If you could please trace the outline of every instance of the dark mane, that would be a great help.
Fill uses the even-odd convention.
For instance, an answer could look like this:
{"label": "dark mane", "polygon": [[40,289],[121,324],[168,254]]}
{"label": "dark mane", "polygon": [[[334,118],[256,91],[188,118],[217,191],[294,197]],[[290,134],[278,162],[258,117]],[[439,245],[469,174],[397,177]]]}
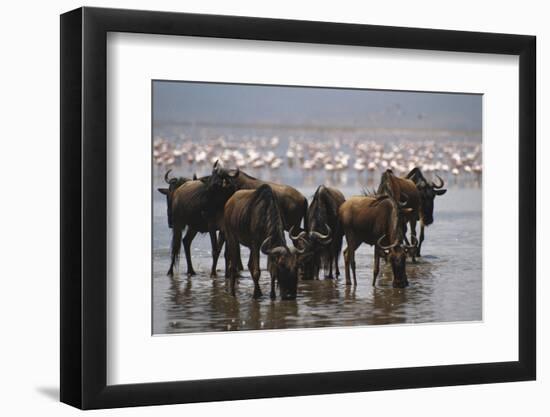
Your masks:
{"label": "dark mane", "polygon": [[373,207],[377,205],[382,201],[386,200],[387,199],[391,199],[389,195],[387,194],[380,194],[376,192],[373,190],[369,190],[365,188],[364,187],[362,194],[363,196],[373,198],[377,200],[371,204]]}
{"label": "dark mane", "polygon": [[391,169],[387,169],[382,175],[381,179],[380,184],[377,191],[378,194],[388,194],[397,201],[401,201],[401,195],[400,188],[397,182],[397,178]]}
{"label": "dark mane", "polygon": [[314,194],[312,202],[307,213],[307,223],[308,227],[319,227],[319,223],[322,218],[326,218],[328,213],[326,213],[327,200],[324,192],[323,191],[327,189],[324,185],[320,185]]}
{"label": "dark mane", "polygon": [[391,227],[392,235],[389,240],[392,241],[397,237],[400,243],[403,241],[403,225],[404,219],[399,205],[393,197],[389,196],[381,196],[387,198],[382,198],[376,201],[373,205],[377,205],[380,201],[387,200],[391,205],[392,209],[391,222]]}
{"label": "dark mane", "polygon": [[340,252],[342,240],[337,238],[338,233],[338,208],[332,198],[330,189],[323,185],[320,185],[314,194],[312,202],[308,209],[306,218],[307,220],[306,226],[309,233],[314,231],[322,233],[327,233],[327,227],[332,227],[331,232],[331,236],[333,240],[331,247],[324,247],[314,252],[314,261],[318,266],[322,266],[325,271],[329,270],[331,259],[331,251]]}
{"label": "dark mane", "polygon": [[363,188],[362,191],[362,195],[367,197],[378,198],[386,196],[385,194],[378,193],[377,191],[373,189]]}
{"label": "dark mane", "polygon": [[284,236],[283,222],[276,196],[269,185],[265,184],[257,189],[254,193],[241,220],[243,226],[248,225],[252,225],[254,214],[259,215],[261,223],[265,231],[266,237],[271,236],[270,246],[286,246],[286,242]]}
{"label": "dark mane", "polygon": [[319,185],[315,192],[313,196],[313,199],[315,199],[319,194],[322,189],[326,187],[322,184],[320,185]]}

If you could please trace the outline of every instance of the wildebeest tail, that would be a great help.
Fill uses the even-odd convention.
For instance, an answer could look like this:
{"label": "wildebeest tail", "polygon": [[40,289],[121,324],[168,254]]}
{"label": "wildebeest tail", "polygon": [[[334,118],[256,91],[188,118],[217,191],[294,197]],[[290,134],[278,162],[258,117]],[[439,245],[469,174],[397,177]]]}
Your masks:
{"label": "wildebeest tail", "polygon": [[171,254],[171,262],[169,270],[168,275],[173,275],[174,269],[179,264],[179,260],[181,251],[182,239],[182,234],[183,230],[180,228],[173,228],[172,231]]}

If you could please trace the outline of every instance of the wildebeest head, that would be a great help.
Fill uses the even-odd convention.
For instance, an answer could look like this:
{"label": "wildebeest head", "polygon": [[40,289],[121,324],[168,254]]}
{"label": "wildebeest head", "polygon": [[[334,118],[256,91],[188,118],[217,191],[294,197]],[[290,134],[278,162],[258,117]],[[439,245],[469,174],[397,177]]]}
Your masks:
{"label": "wildebeest head", "polygon": [[235,170],[230,170],[223,168],[217,160],[213,166],[212,174],[211,174],[208,185],[209,188],[214,190],[219,189],[227,189],[230,187],[237,188],[235,182],[238,177],[240,173],[239,167]]}
{"label": "wildebeest head", "polygon": [[415,182],[421,198],[423,221],[425,225],[429,225],[433,223],[434,200],[436,196],[445,194],[447,190],[442,188],[444,185],[444,181],[440,177],[436,175],[440,183],[430,182],[422,177]]}
{"label": "wildebeest head", "polygon": [[299,273],[303,279],[312,279],[317,276],[320,266],[320,258],[319,254],[321,250],[332,242],[332,235],[330,227],[326,224],[325,225],[326,233],[324,234],[313,230],[308,232],[308,231],[303,230],[296,234],[294,226],[290,229],[289,234],[290,239],[292,240],[296,247],[307,252],[310,256],[301,256],[299,259],[297,268]]}
{"label": "wildebeest head", "polygon": [[216,211],[217,208],[222,208],[225,203],[238,189],[233,182],[228,180],[230,177],[231,173],[219,166],[218,161],[215,162],[212,173],[205,181],[207,187],[207,191],[204,196],[203,206],[207,212]]}
{"label": "wildebeest head", "polygon": [[276,275],[279,286],[280,295],[282,300],[291,300],[295,299],[297,295],[298,273],[298,267],[303,258],[308,257],[310,254],[306,249],[290,248],[285,245],[276,246],[269,248],[271,237],[267,237],[261,245],[261,251],[269,257],[270,261],[271,273]]}
{"label": "wildebeest head", "polygon": [[171,229],[172,227],[172,204],[173,194],[176,189],[190,179],[183,177],[176,177],[168,178],[171,171],[170,168],[165,174],[164,179],[167,184],[168,184],[168,188],[158,188],[158,191],[162,194],[166,196],[167,202],[167,212],[168,224]]}
{"label": "wildebeest head", "polygon": [[416,237],[412,236],[413,245],[408,245],[401,243],[397,238],[392,244],[385,246],[381,244],[386,235],[383,235],[378,239],[377,244],[378,248],[383,251],[387,258],[387,259],[391,266],[394,278],[393,283],[393,287],[403,288],[409,285],[406,272],[406,258],[409,251],[415,251],[417,243]]}

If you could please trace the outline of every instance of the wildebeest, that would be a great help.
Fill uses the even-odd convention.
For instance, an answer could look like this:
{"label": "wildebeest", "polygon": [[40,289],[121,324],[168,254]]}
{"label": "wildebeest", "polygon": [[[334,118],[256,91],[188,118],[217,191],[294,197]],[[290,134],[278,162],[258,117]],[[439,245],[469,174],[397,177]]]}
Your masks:
{"label": "wildebeest", "polygon": [[355,250],[363,243],[375,246],[374,258],[373,281],[372,285],[375,286],[379,269],[380,257],[385,255],[391,265],[393,276],[393,286],[403,288],[408,285],[406,270],[406,254],[416,247],[403,244],[402,239],[404,216],[412,212],[411,208],[402,207],[403,203],[399,204],[391,196],[383,195],[379,196],[356,196],[346,200],[339,208],[339,221],[346,237],[347,247],[344,251],[346,284],[351,285],[350,272],[350,266],[352,270],[354,285],[357,283],[356,278]]}
{"label": "wildebeest", "polygon": [[304,238],[313,254],[309,261],[302,266],[304,279],[318,278],[321,266],[323,267],[326,278],[333,279],[333,267],[334,267],[336,279],[339,275],[338,260],[342,245],[343,236],[338,225],[338,209],[345,200],[344,196],[340,191],[333,188],[321,185],[317,189],[309,206],[305,222],[305,230],[295,235],[293,228],[289,234],[292,241],[298,241]]}
{"label": "wildebeest", "polygon": [[[172,197],[175,190],[186,182],[191,180],[190,178],[182,177],[175,177],[169,178],[169,175],[172,170],[170,169],[165,173],[164,180],[168,184],[168,188],[158,188],[158,191],[162,194],[166,196],[167,202],[167,214],[168,224],[169,228],[172,228]],[[196,176],[194,175],[193,179],[196,179]]]}
{"label": "wildebeest", "polygon": [[229,271],[231,295],[235,296],[235,282],[237,274],[237,267],[240,256],[238,251],[240,243],[250,249],[250,255],[248,266],[254,282],[254,298],[261,297],[262,293],[259,284],[260,272],[260,251],[268,256],[269,271],[271,275],[271,290],[270,295],[272,299],[276,298],[275,287],[275,281],[279,283],[281,299],[295,299],[297,291],[297,265],[299,255],[304,254],[304,250],[288,247],[285,240],[283,219],[276,194],[269,185],[265,184],[254,190],[240,190],[234,193],[225,205],[223,219],[223,229],[226,240],[226,267]]}
{"label": "wildebeest", "polygon": [[441,189],[444,184],[443,180],[438,176],[439,184],[427,181],[422,174],[419,168],[415,168],[404,178],[394,176],[392,170],[387,170],[382,176],[378,191],[379,194],[386,193],[393,196],[398,201],[407,202],[406,208],[412,208],[413,210],[407,217],[404,227],[404,237],[406,242],[408,242],[406,235],[407,222],[409,223],[411,230],[411,236],[416,237],[416,223],[420,220],[420,237],[416,253],[412,253],[413,259],[414,260],[415,255],[420,256],[421,245],[424,239],[424,227],[433,223],[433,219],[434,199],[436,195],[443,195],[447,190]]}
{"label": "wildebeest", "polygon": [[234,191],[248,189],[256,189],[265,184],[269,185],[277,197],[282,216],[284,230],[289,230],[293,226],[299,228],[302,220],[306,216],[307,210],[307,199],[297,190],[290,186],[264,181],[253,177],[238,169],[232,170],[222,168],[216,161],[213,167],[212,173],[209,180],[209,188],[217,189],[222,188],[232,187]]}
{"label": "wildebeest", "polygon": [[[382,174],[380,183],[376,195],[382,195],[386,194],[390,196],[396,201],[401,203],[405,203],[405,207],[411,209],[408,213],[404,214],[403,229],[403,238],[407,244],[409,242],[406,235],[407,223],[411,225],[411,239],[416,239],[416,223],[421,217],[421,198],[420,193],[417,189],[413,181],[395,176],[390,168]],[[413,262],[416,262],[416,252],[411,251],[410,253]]]}
{"label": "wildebeest", "polygon": [[444,181],[437,174],[436,176],[440,183],[431,182],[426,179],[419,168],[415,167],[407,174],[406,178],[414,182],[420,194],[421,200],[420,237],[418,243],[417,254],[420,256],[421,247],[424,240],[424,227],[433,223],[434,200],[436,196],[440,196],[446,193],[447,189],[443,189]]}
{"label": "wildebeest", "polygon": [[216,231],[218,230],[225,201],[209,201],[206,196],[208,177],[191,180],[183,177],[168,179],[169,171],[165,174],[165,180],[169,185],[168,189],[162,188],[157,190],[167,196],[167,205],[168,225],[172,228],[171,261],[168,275],[173,276],[175,267],[179,258],[181,248],[183,231],[187,226],[187,231],[183,239],[183,243],[187,264],[187,275],[196,275],[193,267],[190,252],[191,243],[197,233],[209,233],[211,242],[213,260],[211,272],[212,277],[216,275],[216,267],[220,249],[217,243]]}

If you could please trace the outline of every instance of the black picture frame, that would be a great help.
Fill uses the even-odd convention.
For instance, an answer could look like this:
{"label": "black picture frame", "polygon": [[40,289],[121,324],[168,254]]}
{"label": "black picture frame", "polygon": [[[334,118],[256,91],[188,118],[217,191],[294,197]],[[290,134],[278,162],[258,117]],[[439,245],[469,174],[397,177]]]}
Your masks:
{"label": "black picture frame", "polygon": [[[86,409],[337,393],[532,380],[536,378],[536,48],[536,38],[532,36],[273,19],[97,8],[84,7],[61,15],[61,309],[61,401],[79,408]],[[108,32],[122,32],[328,44],[517,55],[519,59],[519,294],[519,360],[507,362],[300,374],[107,386],[106,300],[107,296],[107,180],[106,41]]]}

